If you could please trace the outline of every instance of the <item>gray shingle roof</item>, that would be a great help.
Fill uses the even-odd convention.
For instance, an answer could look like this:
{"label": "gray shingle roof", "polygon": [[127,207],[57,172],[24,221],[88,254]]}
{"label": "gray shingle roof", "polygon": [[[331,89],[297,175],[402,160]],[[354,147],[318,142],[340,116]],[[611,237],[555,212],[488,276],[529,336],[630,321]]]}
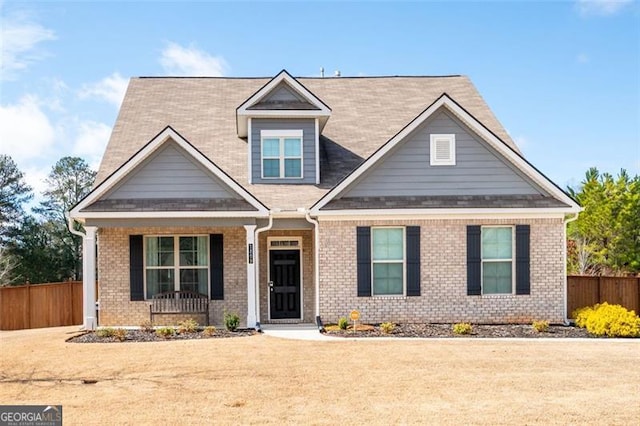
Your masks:
{"label": "gray shingle roof", "polygon": [[453,196],[389,197],[350,197],[333,200],[326,205],[322,210],[369,209],[394,209],[455,208],[461,209],[466,208],[543,208],[566,207],[564,203],[551,197],[540,195],[505,195],[497,196]]}
{"label": "gray shingle roof", "polygon": [[238,106],[270,80],[269,78],[132,78],[123,102],[97,176],[96,185],[104,180],[164,128],[169,125],[267,206],[290,210],[300,207],[309,208],[332,187],[392,137],[445,92],[513,149],[518,149],[466,76],[448,76],[444,77],[376,77],[298,78],[301,83],[332,109],[332,114],[323,131],[321,139],[321,184],[316,186],[300,185],[247,184],[247,141],[237,137],[235,112]]}

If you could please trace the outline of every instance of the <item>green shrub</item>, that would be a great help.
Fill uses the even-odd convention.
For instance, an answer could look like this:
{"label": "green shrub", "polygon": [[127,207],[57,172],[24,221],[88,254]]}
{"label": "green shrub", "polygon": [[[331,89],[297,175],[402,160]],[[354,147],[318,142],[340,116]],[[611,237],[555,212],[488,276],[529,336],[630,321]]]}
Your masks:
{"label": "green shrub", "polygon": [[466,335],[471,333],[472,331],[472,325],[469,323],[457,323],[453,325],[452,329],[454,334],[459,335]]}
{"label": "green shrub", "polygon": [[114,337],[120,341],[125,341],[126,339],[127,333],[126,329],[122,328],[116,328],[113,333],[113,337]]}
{"label": "green shrub", "polygon": [[169,338],[175,334],[175,332],[174,328],[170,327],[161,327],[156,330],[156,334],[161,337],[165,338]]}
{"label": "green shrub", "polygon": [[146,320],[140,324],[140,330],[147,333],[151,333],[154,332],[154,327],[152,322],[148,320]]}
{"label": "green shrub", "polygon": [[395,324],[390,322],[385,322],[380,324],[380,328],[382,332],[386,334],[390,334],[394,331],[395,327]]}
{"label": "green shrub", "polygon": [[533,321],[532,325],[533,329],[540,333],[549,331],[549,322],[547,321],[541,320],[539,321]]}
{"label": "green shrub", "polygon": [[208,326],[204,328],[203,333],[207,336],[209,337],[214,336],[217,330],[215,326]]}
{"label": "green shrub", "polygon": [[584,307],[573,312],[578,327],[586,328],[589,333],[597,336],[620,337],[640,337],[640,318],[636,315],[634,311],[630,311],[619,305],[611,305],[605,302],[601,304],[597,304],[592,307]]}
{"label": "green shrub", "polygon": [[226,329],[233,332],[234,330],[235,332],[238,327],[240,322],[240,320],[239,316],[235,313],[226,313],[225,311],[224,317],[224,321]]}
{"label": "green shrub", "polygon": [[105,327],[107,328],[103,328],[96,330],[96,336],[103,338],[108,338],[113,337],[115,333],[115,329],[110,327]]}
{"label": "green shrub", "polygon": [[188,319],[178,323],[178,333],[182,334],[189,333],[193,333],[197,332],[199,324],[193,319]]}
{"label": "green shrub", "polygon": [[346,330],[348,327],[349,322],[348,321],[346,317],[340,317],[338,321],[338,325],[341,330]]}

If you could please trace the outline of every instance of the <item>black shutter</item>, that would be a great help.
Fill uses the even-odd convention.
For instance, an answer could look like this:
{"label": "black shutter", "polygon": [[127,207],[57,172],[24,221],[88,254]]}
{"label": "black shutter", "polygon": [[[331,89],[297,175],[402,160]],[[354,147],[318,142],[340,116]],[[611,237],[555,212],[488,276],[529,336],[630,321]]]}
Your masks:
{"label": "black shutter", "polygon": [[367,297],[371,296],[371,231],[370,227],[357,227],[357,297]]}
{"label": "black shutter", "polygon": [[144,279],[143,242],[143,235],[129,235],[130,255],[130,301],[140,301],[144,300]]}
{"label": "black shutter", "polygon": [[469,225],[467,228],[467,295],[481,295],[481,226],[475,225]]}
{"label": "black shutter", "polygon": [[223,234],[210,234],[210,296],[212,300],[224,300],[224,284],[223,261]]}
{"label": "black shutter", "polygon": [[406,229],[406,245],[407,273],[406,271],[407,288],[406,292],[407,296],[420,296],[420,226],[408,226]]}
{"label": "black shutter", "polygon": [[530,294],[530,225],[516,225],[516,294],[521,295],[525,295]]}

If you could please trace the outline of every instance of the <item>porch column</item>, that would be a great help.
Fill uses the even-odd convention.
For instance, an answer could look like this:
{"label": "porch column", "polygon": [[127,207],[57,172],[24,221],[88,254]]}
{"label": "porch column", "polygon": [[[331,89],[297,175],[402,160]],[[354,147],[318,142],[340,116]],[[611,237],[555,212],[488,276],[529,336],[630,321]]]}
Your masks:
{"label": "porch column", "polygon": [[96,292],[95,288],[96,284],[96,232],[98,227],[85,227],[85,235],[83,239],[83,325],[86,330],[93,330],[97,327],[96,314]]}
{"label": "porch column", "polygon": [[247,253],[247,327],[255,327],[257,322],[256,305],[256,276],[255,259],[257,255],[257,248],[255,245],[255,233],[256,225],[243,225],[246,231]]}

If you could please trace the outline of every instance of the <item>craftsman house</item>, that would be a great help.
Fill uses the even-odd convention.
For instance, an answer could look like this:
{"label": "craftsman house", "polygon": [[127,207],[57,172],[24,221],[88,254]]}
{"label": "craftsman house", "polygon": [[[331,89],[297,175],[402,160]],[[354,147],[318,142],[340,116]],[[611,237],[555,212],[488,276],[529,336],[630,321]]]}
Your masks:
{"label": "craftsman house", "polygon": [[149,319],[149,303],[158,294],[173,291],[190,291],[205,295],[212,324],[222,323],[223,312],[238,312],[244,326],[281,322],[332,322],[358,308],[364,322],[451,322],[496,323],[565,320],[565,224],[581,210],[577,203],[527,161],[466,76],[420,77],[294,78],[284,70],[272,78],[132,78],[91,193],[71,210],[70,217],[84,225],[85,328],[96,327],[94,283],[99,280],[99,326],[136,326]]}

